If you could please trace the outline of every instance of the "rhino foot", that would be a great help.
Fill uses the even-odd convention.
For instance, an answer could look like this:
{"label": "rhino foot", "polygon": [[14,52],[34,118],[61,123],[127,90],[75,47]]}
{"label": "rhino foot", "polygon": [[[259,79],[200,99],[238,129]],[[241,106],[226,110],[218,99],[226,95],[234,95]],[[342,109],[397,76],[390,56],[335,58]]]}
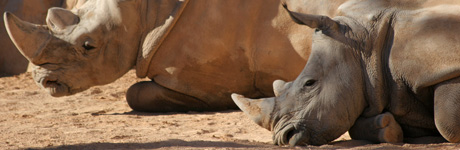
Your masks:
{"label": "rhino foot", "polygon": [[374,117],[366,118],[359,118],[352,127],[349,132],[351,137],[358,140],[367,140],[378,143],[396,143],[403,142],[403,133],[401,128],[394,118],[392,114],[387,112]]}
{"label": "rhino foot", "polygon": [[377,116],[376,120],[376,124],[378,124],[378,127],[381,127],[381,129],[379,129],[379,135],[378,133],[379,142],[386,143],[394,143],[403,142],[403,132],[399,124],[397,123],[392,114],[387,112],[387,113],[382,114]]}

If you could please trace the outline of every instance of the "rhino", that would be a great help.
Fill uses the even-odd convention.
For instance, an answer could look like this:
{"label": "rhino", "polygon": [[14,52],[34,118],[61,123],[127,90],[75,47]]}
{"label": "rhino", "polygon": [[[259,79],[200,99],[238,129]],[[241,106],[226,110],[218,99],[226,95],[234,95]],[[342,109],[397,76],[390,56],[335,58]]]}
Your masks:
{"label": "rhino", "polygon": [[348,131],[352,139],[366,140],[377,143],[382,142],[398,143],[428,137],[439,137],[443,141],[460,143],[460,91],[460,6],[458,1],[402,0],[353,0],[339,6],[336,16],[332,18],[327,16],[302,13],[291,11],[285,6],[295,22],[315,29],[312,40],[312,50],[306,66],[294,81],[288,82],[277,80],[273,82],[275,97],[251,99],[239,94],[232,94],[232,99],[255,123],[273,132],[273,143],[279,145],[320,145],[328,143]]}
{"label": "rhino", "polygon": [[[300,73],[310,53],[310,46],[303,43],[311,38],[308,33],[313,31],[291,21],[288,13],[284,11],[278,0],[217,0],[213,1],[203,0],[154,0],[89,0],[77,2],[79,7],[70,10],[55,8],[49,9],[45,25],[33,24],[21,20],[8,12],[4,14],[5,23],[10,37],[18,49],[33,65],[33,77],[37,84],[48,91],[50,95],[57,97],[71,95],[85,90],[92,86],[107,84],[121,77],[133,67],[138,78],[148,77],[152,80],[133,84],[127,91],[126,98],[130,107],[137,111],[160,112],[207,111],[237,109],[230,97],[231,93],[243,93],[251,98],[273,96],[271,84],[275,79],[293,80]],[[311,13],[324,14],[334,13],[341,1],[290,1],[293,6],[307,5],[315,9],[310,10],[299,7],[299,11],[307,10]]]}

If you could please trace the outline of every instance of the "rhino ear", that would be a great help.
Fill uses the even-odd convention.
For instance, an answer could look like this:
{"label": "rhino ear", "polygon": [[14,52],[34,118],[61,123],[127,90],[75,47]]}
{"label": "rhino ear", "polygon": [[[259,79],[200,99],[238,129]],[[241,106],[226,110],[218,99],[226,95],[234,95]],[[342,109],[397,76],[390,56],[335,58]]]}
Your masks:
{"label": "rhino ear", "polygon": [[77,24],[79,21],[79,17],[71,12],[71,11],[61,8],[60,8],[54,7],[56,8],[51,8],[48,10],[48,14],[46,20],[46,22],[49,28],[54,31],[60,31],[64,30],[70,26]]}
{"label": "rhino ear", "polygon": [[297,23],[298,24],[309,26],[311,28],[313,28],[321,30],[329,30],[338,31],[339,29],[339,24],[335,21],[330,18],[331,17],[319,15],[303,14],[295,12],[290,11],[286,3],[283,3],[282,5],[289,14],[293,21]]}
{"label": "rhino ear", "polygon": [[[170,10],[159,9],[161,10],[156,12],[156,13],[160,12],[154,17],[146,17],[149,18],[155,18],[158,24],[150,25],[146,28],[153,28],[148,32],[143,41],[142,47],[139,52],[136,67],[136,72],[137,76],[142,78],[146,77],[151,60],[153,56],[156,52],[175,24],[182,13],[189,0],[179,0],[175,1],[169,0],[165,0],[161,2],[170,3],[175,3],[174,7],[170,8],[164,8]],[[162,6],[167,6],[169,5],[159,4]],[[148,4],[154,4],[153,2]],[[147,15],[152,13],[148,13]],[[163,12],[168,11],[165,13]]]}

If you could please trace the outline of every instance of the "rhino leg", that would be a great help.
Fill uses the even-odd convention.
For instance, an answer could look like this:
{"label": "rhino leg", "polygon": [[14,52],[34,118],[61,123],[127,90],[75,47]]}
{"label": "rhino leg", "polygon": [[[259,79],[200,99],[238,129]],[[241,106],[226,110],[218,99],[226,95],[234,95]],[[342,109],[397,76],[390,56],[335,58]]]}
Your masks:
{"label": "rhino leg", "polygon": [[441,134],[447,141],[456,143],[460,142],[460,90],[460,78],[448,81],[441,84],[437,85],[435,89],[434,102],[434,118],[436,127]]}
{"label": "rhino leg", "polygon": [[153,81],[143,81],[145,82],[140,82],[133,85],[128,89],[126,97],[128,103],[131,108],[136,111],[149,112],[176,112],[199,111],[205,111],[211,109],[209,105],[198,99],[178,92],[172,90],[159,85]]}
{"label": "rhino leg", "polygon": [[366,118],[361,117],[357,119],[357,120],[353,126],[349,131],[349,133],[352,139],[361,140],[366,140],[371,141],[377,143],[394,143],[403,142],[403,132],[400,126],[396,121],[391,113],[387,112],[382,114],[381,114],[374,117]]}

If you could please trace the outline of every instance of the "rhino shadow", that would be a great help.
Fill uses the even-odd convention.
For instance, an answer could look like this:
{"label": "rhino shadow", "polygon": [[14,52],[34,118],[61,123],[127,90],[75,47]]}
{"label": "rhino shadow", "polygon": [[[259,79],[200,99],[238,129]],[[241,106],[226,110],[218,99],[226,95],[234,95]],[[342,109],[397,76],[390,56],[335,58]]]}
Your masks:
{"label": "rhino shadow", "polygon": [[25,148],[28,150],[59,150],[63,149],[70,150],[77,149],[75,150],[96,149],[110,149],[114,150],[119,149],[146,149],[169,148],[173,149],[190,148],[201,148],[205,147],[214,148],[271,148],[275,146],[270,146],[259,144],[260,145],[242,143],[234,142],[228,142],[206,141],[186,141],[178,139],[168,139],[170,140],[156,142],[146,143],[90,143],[86,144],[64,145],[51,147],[41,148]]}
{"label": "rhino shadow", "polygon": [[[114,150],[121,149],[160,149],[158,148],[177,149],[193,148],[200,149],[202,148],[231,149],[290,149],[286,147],[280,147],[272,145],[268,145],[263,143],[247,143],[247,141],[226,142],[214,141],[186,141],[178,139],[168,139],[170,140],[156,142],[144,143],[89,143],[85,144],[65,145],[42,148],[24,148],[30,150],[59,150],[64,149],[68,150],[103,149],[110,149]],[[452,143],[448,143],[438,144],[440,141],[434,143],[430,143],[429,141],[434,142],[425,138],[423,139],[419,139],[418,143],[410,144],[409,145],[401,143],[397,144],[384,143],[380,144],[372,144],[367,141],[361,140],[350,140],[333,142],[328,145],[320,146],[306,146],[298,147],[296,148],[313,149],[354,149],[352,148],[361,149],[407,149],[407,147],[417,148],[441,148],[445,146],[452,146]]]}
{"label": "rhino shadow", "polygon": [[181,112],[172,112],[158,113],[142,112],[133,110],[133,111],[126,112],[120,113],[112,113],[108,114],[104,112],[97,112],[91,113],[92,116],[107,115],[127,115],[144,116],[161,116],[166,115],[183,114],[200,114],[213,115],[217,113],[228,113],[239,112],[239,110],[235,110],[219,111],[213,111],[199,112],[195,111]]}

